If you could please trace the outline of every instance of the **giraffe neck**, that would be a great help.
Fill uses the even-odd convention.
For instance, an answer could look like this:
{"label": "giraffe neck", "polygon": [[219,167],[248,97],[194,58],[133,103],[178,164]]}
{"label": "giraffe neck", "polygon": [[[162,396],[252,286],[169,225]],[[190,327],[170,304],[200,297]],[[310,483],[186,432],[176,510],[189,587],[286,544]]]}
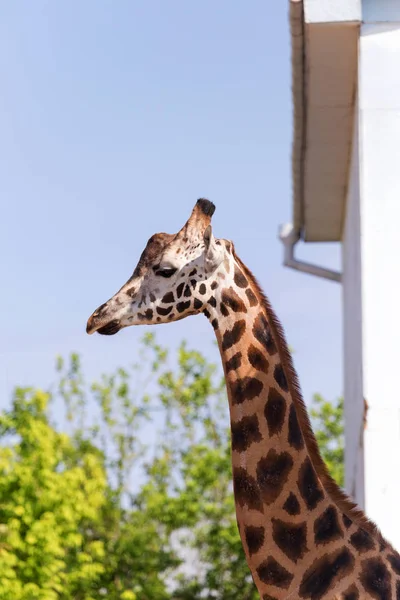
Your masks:
{"label": "giraffe neck", "polygon": [[400,583],[390,561],[392,556],[400,575],[400,558],[382,538],[373,525],[347,499],[328,475],[318,450],[301,397],[285,340],[273,312],[254,279],[243,264],[235,256],[227,275],[204,311],[214,327],[224,367],[230,408],[233,476],[237,520],[246,558],[261,597],[265,600],[278,600],[289,597],[327,600],[336,596],[348,599],[380,597],[373,594],[376,577],[385,576],[388,593],[397,585],[400,599]]}

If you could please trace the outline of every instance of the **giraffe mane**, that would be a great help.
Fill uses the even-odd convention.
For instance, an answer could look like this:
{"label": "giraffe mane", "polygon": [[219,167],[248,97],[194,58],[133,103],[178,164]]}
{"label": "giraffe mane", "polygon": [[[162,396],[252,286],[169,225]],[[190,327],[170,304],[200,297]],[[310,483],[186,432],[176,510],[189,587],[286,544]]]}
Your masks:
{"label": "giraffe mane", "polygon": [[311,424],[307,409],[303,399],[297,374],[294,368],[291,354],[286,341],[283,328],[278,319],[269,301],[256,278],[250,270],[237,255],[232,243],[232,253],[235,260],[251,283],[259,297],[260,303],[267,315],[274,339],[280,355],[283,368],[287,375],[289,390],[293,398],[294,404],[300,427],[304,437],[307,449],[317,474],[323,486],[330,497],[344,514],[359,526],[375,537],[379,543],[392,547],[383,537],[379,529],[347,495],[338,485],[329,473],[326,465],[321,455]]}

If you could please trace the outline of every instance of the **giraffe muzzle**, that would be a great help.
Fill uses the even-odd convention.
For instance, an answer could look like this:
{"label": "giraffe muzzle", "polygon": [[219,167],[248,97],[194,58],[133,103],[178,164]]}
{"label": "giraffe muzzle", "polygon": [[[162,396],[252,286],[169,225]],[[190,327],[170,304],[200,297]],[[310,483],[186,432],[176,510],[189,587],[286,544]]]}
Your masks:
{"label": "giraffe muzzle", "polygon": [[119,319],[113,319],[108,322],[104,323],[104,318],[99,318],[95,311],[89,318],[87,322],[86,331],[88,334],[92,334],[96,332],[103,335],[113,335],[117,333],[122,327],[121,323]]}

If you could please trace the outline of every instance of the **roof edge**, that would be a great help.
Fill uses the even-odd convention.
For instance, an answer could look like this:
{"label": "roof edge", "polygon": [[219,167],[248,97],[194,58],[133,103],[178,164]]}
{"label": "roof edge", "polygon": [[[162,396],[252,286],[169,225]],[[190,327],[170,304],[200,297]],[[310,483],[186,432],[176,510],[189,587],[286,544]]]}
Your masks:
{"label": "roof edge", "polygon": [[[357,82],[356,77],[357,66],[352,59],[357,60],[357,44],[360,21],[345,21],[306,23],[307,0],[289,0],[289,12],[291,47],[292,91],[292,190],[292,224],[297,237],[305,241],[339,241],[341,234],[338,223],[340,216],[339,211],[343,211],[347,188],[348,166],[343,164],[344,157],[350,154],[353,113]],[[330,70],[331,74],[330,84],[336,81],[334,101],[319,83],[323,74],[323,68]],[[332,53],[332,46],[340,45],[339,61],[332,63],[317,47],[321,45]],[[338,207],[329,226],[323,207],[332,209],[334,202]],[[345,121],[339,137],[336,130],[329,125],[333,119]],[[328,149],[335,149],[334,170],[330,164]],[[351,51],[352,63],[344,59],[347,46]],[[324,217],[326,222],[317,223]],[[351,120],[347,113],[351,110]],[[315,229],[321,226],[321,232]],[[340,161],[336,156],[339,152]]]}
{"label": "roof edge", "polygon": [[289,11],[291,46],[292,82],[293,124],[292,159],[293,212],[293,228],[303,238],[304,213],[303,209],[304,205],[303,199],[304,185],[304,172],[306,113],[305,62],[304,17],[304,7],[303,0],[289,0]]}

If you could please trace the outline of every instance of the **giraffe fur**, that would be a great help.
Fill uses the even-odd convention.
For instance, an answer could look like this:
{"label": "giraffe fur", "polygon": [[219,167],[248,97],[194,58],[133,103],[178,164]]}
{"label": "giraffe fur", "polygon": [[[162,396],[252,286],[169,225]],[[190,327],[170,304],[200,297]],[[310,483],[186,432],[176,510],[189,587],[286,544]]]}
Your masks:
{"label": "giraffe fur", "polygon": [[87,332],[113,335],[123,328],[133,325],[166,323],[201,313],[210,321],[218,342],[225,375],[230,411],[233,483],[238,526],[248,565],[262,600],[302,599],[307,600],[356,600],[361,599],[400,600],[400,556],[382,536],[378,529],[339,488],[329,475],[318,449],[282,328],[269,302],[252,274],[237,255],[232,241],[213,238],[211,220],[215,207],[209,200],[199,199],[189,219],[177,234],[158,233],[150,238],[132,275],[119,291],[93,313],[87,322]]}

